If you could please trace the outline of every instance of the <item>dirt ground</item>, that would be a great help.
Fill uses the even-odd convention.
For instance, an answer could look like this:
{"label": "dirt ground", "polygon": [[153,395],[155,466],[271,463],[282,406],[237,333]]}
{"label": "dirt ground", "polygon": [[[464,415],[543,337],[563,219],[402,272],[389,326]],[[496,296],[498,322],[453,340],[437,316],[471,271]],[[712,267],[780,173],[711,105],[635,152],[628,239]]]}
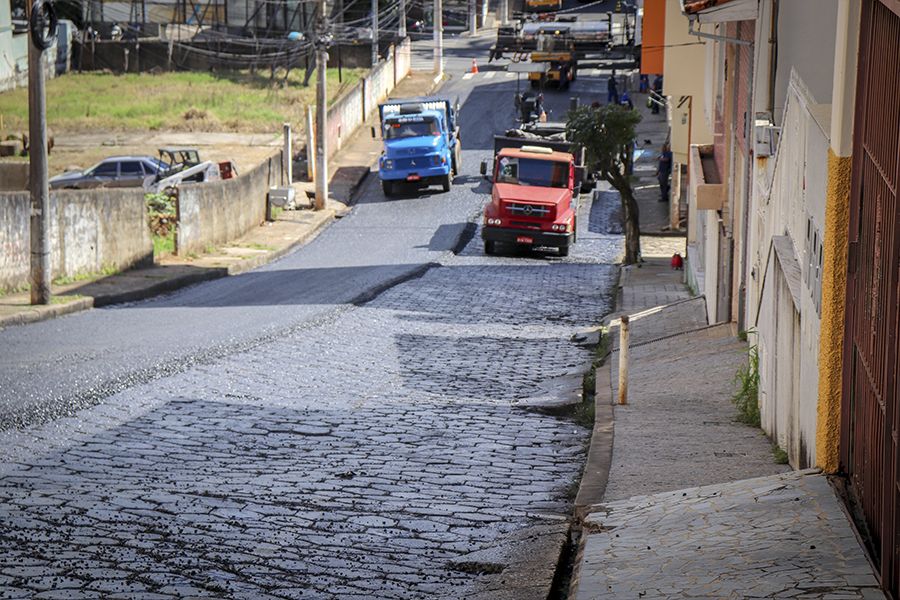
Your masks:
{"label": "dirt ground", "polygon": [[[221,133],[150,132],[143,133],[87,134],[56,134],[54,147],[49,158],[50,173],[51,177],[71,168],[87,168],[105,158],[118,155],[157,155],[158,148],[166,146],[189,146],[198,148],[201,159],[217,161],[231,160],[235,162],[239,173],[243,173],[258,164],[273,151],[282,145],[281,132],[251,134]],[[295,146],[303,141],[295,139]]]}

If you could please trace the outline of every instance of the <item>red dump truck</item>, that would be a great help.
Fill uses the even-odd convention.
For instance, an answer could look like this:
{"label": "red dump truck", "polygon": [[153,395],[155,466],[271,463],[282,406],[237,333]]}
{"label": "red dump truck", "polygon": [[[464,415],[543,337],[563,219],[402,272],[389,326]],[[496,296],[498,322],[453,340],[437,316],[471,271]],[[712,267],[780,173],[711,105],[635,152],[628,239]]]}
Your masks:
{"label": "red dump truck", "polygon": [[[576,242],[577,199],[584,177],[583,152],[566,142],[495,136],[495,153],[491,175],[493,183],[491,201],[484,207],[483,237],[485,254],[494,254],[499,244],[514,244],[522,246],[556,248],[560,256],[567,256],[571,245]],[[481,164],[482,175],[488,175],[488,161]]]}

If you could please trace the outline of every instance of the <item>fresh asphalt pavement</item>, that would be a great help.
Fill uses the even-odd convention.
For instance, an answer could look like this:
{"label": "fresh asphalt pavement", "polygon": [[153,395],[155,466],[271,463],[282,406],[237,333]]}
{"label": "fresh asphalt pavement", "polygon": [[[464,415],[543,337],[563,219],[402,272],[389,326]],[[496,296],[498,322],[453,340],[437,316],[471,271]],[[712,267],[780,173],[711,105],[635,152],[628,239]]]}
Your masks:
{"label": "fresh asphalt pavement", "polygon": [[[374,174],[367,179],[351,212],[304,247],[270,265],[239,276],[201,284],[158,299],[106,308],[0,332],[0,598],[155,597],[339,598],[498,597],[504,566],[474,569],[465,556],[504,545],[504,541],[569,510],[564,491],[579,474],[588,430],[568,419],[521,408],[529,402],[572,392],[571,375],[584,368],[591,355],[570,338],[609,312],[620,237],[605,234],[609,199],[582,205],[578,244],[565,260],[549,252],[483,256],[477,227],[490,188],[478,173],[479,162],[490,155],[493,134],[512,125],[515,81],[504,76],[464,78],[460,64],[488,38],[450,42],[451,79],[441,91],[462,100],[463,169],[449,194],[435,190],[385,199]],[[564,114],[570,95],[593,101],[604,87],[604,79],[583,77],[567,92],[547,91],[546,102],[554,116]],[[551,569],[554,556],[538,556]]]}

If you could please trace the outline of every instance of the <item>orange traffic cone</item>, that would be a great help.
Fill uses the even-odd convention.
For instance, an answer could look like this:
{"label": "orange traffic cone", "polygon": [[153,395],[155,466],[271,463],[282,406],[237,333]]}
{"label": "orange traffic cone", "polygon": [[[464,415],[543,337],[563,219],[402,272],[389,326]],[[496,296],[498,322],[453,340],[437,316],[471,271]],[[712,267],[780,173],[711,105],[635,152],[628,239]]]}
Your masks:
{"label": "orange traffic cone", "polygon": [[472,61],[471,73],[475,74],[479,73],[477,63],[475,58],[473,58]]}

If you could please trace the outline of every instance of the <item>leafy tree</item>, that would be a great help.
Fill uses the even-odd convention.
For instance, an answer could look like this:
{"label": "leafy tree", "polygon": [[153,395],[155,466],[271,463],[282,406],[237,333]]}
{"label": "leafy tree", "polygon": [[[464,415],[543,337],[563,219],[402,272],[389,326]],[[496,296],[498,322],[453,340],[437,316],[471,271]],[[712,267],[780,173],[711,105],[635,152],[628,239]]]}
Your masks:
{"label": "leafy tree", "polygon": [[642,118],[637,111],[620,105],[604,105],[599,107],[581,106],[568,113],[567,134],[569,139],[585,147],[587,164],[597,172],[600,178],[606,181],[619,192],[624,217],[625,239],[625,264],[638,263],[640,256],[639,208],[631,184],[631,166],[636,127]]}

